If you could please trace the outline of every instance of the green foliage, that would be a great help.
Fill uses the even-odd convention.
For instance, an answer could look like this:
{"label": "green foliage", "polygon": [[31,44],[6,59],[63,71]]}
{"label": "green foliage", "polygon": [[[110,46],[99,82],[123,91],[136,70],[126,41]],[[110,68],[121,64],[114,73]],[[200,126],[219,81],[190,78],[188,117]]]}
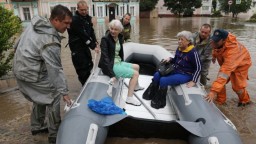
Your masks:
{"label": "green foliage", "polygon": [[153,10],[158,2],[158,0],[140,0],[140,11],[149,11]]}
{"label": "green foliage", "polygon": [[221,17],[222,16],[220,11],[214,11],[212,15],[210,16],[215,17]]}
{"label": "green foliage", "polygon": [[252,15],[248,21],[249,22],[256,22],[256,13]]}
{"label": "green foliage", "polygon": [[227,13],[231,12],[233,17],[237,17],[239,13],[244,12],[248,12],[246,11],[250,10],[251,5],[252,1],[253,0],[242,0],[241,3],[242,4],[236,4],[236,2],[237,1],[233,0],[233,2],[229,7],[228,2],[227,0],[219,0],[220,6],[220,10],[226,13]]}
{"label": "green foliage", "polygon": [[14,43],[15,39],[14,35],[22,31],[22,26],[19,18],[13,14],[13,12],[4,8],[5,7],[0,6],[0,77],[6,74],[11,68],[11,66],[10,62],[12,59],[14,54],[12,49],[11,51],[11,49]]}
{"label": "green foliage", "polygon": [[213,10],[215,13],[217,5],[217,1],[215,0],[213,0],[212,3]]}
{"label": "green foliage", "polygon": [[192,15],[194,10],[201,7],[202,5],[202,0],[164,0],[165,4],[163,5],[166,6],[168,10],[169,10],[176,15],[181,16],[183,14],[185,16]]}

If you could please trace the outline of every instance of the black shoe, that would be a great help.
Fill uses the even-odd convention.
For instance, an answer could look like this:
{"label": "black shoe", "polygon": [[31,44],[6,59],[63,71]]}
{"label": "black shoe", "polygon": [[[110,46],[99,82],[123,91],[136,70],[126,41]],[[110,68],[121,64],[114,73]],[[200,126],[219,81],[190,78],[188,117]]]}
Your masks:
{"label": "black shoe", "polygon": [[252,103],[250,101],[245,103],[239,102],[237,106],[238,107],[244,106],[242,107],[244,107]]}
{"label": "black shoe", "polygon": [[56,137],[48,137],[48,142],[51,144],[55,144],[56,142]]}
{"label": "black shoe", "polygon": [[144,91],[142,98],[146,100],[152,100],[156,93],[158,89],[159,85],[154,83],[153,81],[152,81],[148,88]]}
{"label": "black shoe", "polygon": [[154,97],[152,99],[151,103],[151,107],[156,108],[154,109],[164,108],[166,105],[166,100],[167,88],[160,88],[156,93]]}
{"label": "black shoe", "polygon": [[32,135],[35,135],[41,133],[48,133],[48,128],[44,128],[44,129],[37,130],[33,130],[31,131]]}

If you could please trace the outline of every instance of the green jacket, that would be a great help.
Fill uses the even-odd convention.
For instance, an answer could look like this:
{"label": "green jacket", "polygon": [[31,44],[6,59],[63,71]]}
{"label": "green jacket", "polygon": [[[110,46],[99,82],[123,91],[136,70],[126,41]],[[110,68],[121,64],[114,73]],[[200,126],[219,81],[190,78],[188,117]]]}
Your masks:
{"label": "green jacket", "polygon": [[123,23],[123,19],[120,20],[123,25],[124,29],[123,28],[122,34],[124,38],[124,41],[126,41],[130,39],[131,28],[131,24],[129,23],[125,25]]}

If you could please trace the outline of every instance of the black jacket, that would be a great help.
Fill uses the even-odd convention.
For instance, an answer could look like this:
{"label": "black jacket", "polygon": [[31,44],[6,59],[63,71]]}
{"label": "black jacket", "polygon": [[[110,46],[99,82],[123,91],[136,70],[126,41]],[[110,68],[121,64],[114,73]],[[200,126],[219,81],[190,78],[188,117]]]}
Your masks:
{"label": "black jacket", "polygon": [[[108,31],[104,37],[102,37],[100,46],[101,48],[101,57],[99,62],[99,66],[104,74],[109,76],[110,78],[115,77],[115,75],[113,69],[114,64],[115,52],[116,44],[113,38],[110,34]],[[120,44],[120,48],[119,55],[120,56],[122,61],[123,61],[123,55],[124,57],[123,50],[123,36],[120,34],[119,33],[118,39]]]}
{"label": "black jacket", "polygon": [[[80,15],[76,10],[76,14],[72,17],[72,22],[69,29],[68,28],[69,40],[69,44],[76,43],[76,44],[75,46],[79,48],[89,47],[92,49],[94,49],[96,46],[96,42],[97,42],[93,27],[92,21],[92,17],[88,15],[86,16],[84,16]],[[74,49],[72,46],[71,49]],[[79,43],[78,46],[77,43],[78,43]]]}

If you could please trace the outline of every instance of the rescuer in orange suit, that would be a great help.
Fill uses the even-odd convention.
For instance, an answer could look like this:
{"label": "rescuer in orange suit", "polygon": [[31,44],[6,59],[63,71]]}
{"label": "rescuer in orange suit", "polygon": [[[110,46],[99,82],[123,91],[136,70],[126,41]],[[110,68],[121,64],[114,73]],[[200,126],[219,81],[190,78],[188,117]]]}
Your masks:
{"label": "rescuer in orange suit", "polygon": [[238,106],[244,106],[250,103],[250,98],[248,93],[246,89],[248,77],[248,72],[249,68],[252,64],[250,55],[248,51],[242,44],[237,41],[235,36],[225,30],[221,29],[216,29],[213,34],[211,38],[211,45],[213,49],[213,64],[217,60],[220,66],[219,72],[216,80],[214,81],[208,94],[205,98],[208,102],[215,100],[217,104],[221,104],[225,103],[226,99],[226,90],[225,86],[230,80],[232,85],[232,89],[235,91],[239,98]]}

